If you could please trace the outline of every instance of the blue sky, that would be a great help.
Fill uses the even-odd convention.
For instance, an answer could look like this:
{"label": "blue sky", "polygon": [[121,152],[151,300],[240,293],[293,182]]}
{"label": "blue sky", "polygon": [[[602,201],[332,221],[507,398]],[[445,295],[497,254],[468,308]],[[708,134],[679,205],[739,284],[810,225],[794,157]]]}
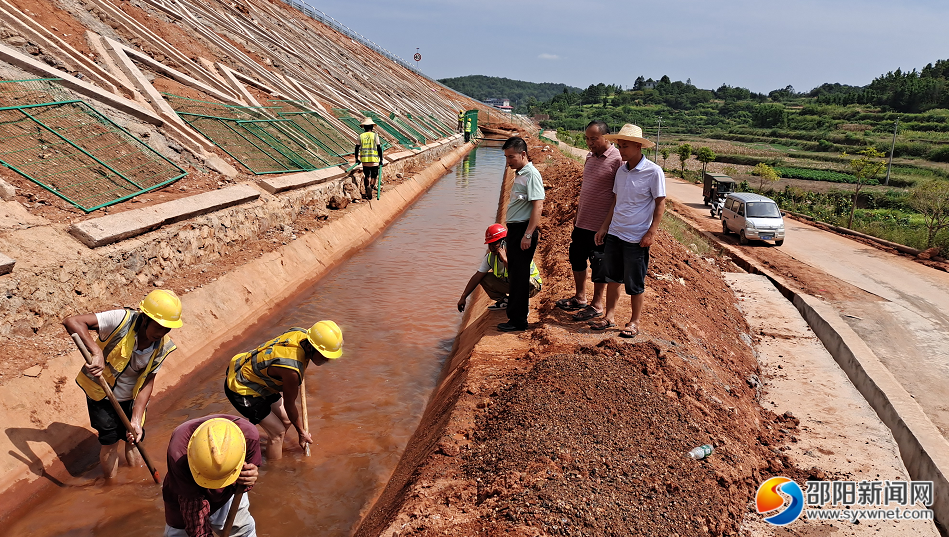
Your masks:
{"label": "blue sky", "polygon": [[790,85],[803,92],[828,81],[862,86],[881,74],[900,67],[907,71],[949,57],[949,42],[945,27],[949,17],[949,3],[944,0],[863,1],[853,0],[724,0],[717,2],[695,0],[631,1],[439,0],[360,1],[308,0],[311,4],[408,61],[418,48],[423,57],[420,70],[434,78],[479,74],[539,82],[560,82],[581,88],[597,82],[632,85],[638,75],[657,79],[666,73],[673,81],[691,79],[694,85],[712,90],[725,83],[764,92]]}

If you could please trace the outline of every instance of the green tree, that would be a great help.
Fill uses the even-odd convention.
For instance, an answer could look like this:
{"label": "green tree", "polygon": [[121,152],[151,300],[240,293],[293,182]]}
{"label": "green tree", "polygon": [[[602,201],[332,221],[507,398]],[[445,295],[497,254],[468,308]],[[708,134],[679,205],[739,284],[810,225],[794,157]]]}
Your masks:
{"label": "green tree", "polygon": [[781,178],[772,167],[764,163],[758,163],[752,171],[752,175],[759,176],[759,191],[763,191],[765,182],[772,183]]}
{"label": "green tree", "polygon": [[670,154],[670,151],[668,147],[667,147],[660,149],[660,154],[663,160],[663,167],[664,169],[666,165],[666,161]]}
{"label": "green tree", "polygon": [[684,180],[685,178],[686,161],[691,157],[692,153],[692,148],[690,144],[685,143],[680,145],[676,148],[676,152],[679,157],[680,161],[680,175]]}
{"label": "green tree", "polygon": [[709,163],[714,161],[717,155],[708,147],[702,146],[704,147],[700,147],[696,153],[696,159],[703,164],[702,172],[704,177]]}
{"label": "green tree", "polygon": [[[847,227],[852,229],[852,223],[859,194],[863,187],[868,184],[876,184],[876,178],[886,165],[886,161],[882,160],[886,155],[871,146],[869,146],[856,154],[861,157],[850,159],[850,166],[855,178],[850,215],[849,215]],[[845,153],[841,154],[846,158],[852,156]]]}
{"label": "green tree", "polygon": [[928,232],[926,247],[931,249],[938,231],[949,227],[949,182],[938,180],[933,180],[918,185],[911,190],[908,202],[911,207],[923,214]]}

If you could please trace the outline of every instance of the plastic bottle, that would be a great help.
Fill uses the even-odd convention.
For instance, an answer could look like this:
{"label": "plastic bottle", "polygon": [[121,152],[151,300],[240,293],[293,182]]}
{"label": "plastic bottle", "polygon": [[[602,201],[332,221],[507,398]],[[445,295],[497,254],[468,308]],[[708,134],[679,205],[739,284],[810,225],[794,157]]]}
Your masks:
{"label": "plastic bottle", "polygon": [[695,448],[688,452],[687,456],[692,459],[699,460],[707,457],[714,452],[714,447],[708,443],[703,445]]}

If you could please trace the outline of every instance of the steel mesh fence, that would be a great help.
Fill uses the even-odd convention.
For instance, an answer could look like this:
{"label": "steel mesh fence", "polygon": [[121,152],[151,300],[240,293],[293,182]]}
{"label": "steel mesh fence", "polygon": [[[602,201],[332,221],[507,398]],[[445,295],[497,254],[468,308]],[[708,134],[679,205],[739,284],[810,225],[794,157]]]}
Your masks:
{"label": "steel mesh fence", "polygon": [[84,211],[89,212],[127,199],[170,183],[186,175],[185,171],[81,101],[69,100],[69,95],[53,83],[56,79],[36,79],[20,81],[0,81],[0,163]]}

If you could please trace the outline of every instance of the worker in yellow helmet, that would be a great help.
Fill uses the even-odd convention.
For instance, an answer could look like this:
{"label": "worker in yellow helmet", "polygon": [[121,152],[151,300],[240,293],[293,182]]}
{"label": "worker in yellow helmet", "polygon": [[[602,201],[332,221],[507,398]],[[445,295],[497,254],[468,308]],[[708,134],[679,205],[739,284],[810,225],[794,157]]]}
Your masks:
{"label": "worker in yellow helmet", "polygon": [[[118,441],[124,438],[126,463],[138,467],[141,463],[133,445],[144,438],[144,422],[145,410],[153,390],[156,375],[166,358],[177,347],[168,336],[171,329],[182,326],[182,305],[175,293],[168,290],[154,290],[144,298],[137,309],[127,308],[67,317],[63,323],[68,333],[79,335],[92,357],[93,365],[85,365],[75,380],[85,393],[91,425],[97,432],[101,447],[99,456],[105,479],[110,480],[116,476],[118,465]],[[127,431],[97,380],[101,376],[106,380],[131,424],[133,431]],[[99,335],[94,338],[90,334],[91,329]]]}
{"label": "worker in yellow helmet", "polygon": [[[166,524],[164,537],[214,537],[213,531],[221,532],[239,486],[245,492],[253,487],[258,477],[258,466],[262,463],[258,429],[244,418],[220,414],[189,420],[178,426],[172,433],[167,451],[167,471],[162,488]],[[249,511],[248,494],[242,494],[230,537],[256,537],[255,521]]]}
{"label": "worker in yellow helmet", "polygon": [[309,329],[294,328],[248,352],[238,354],[232,358],[226,371],[225,394],[237,410],[253,424],[260,424],[268,434],[265,449],[268,460],[281,459],[285,433],[292,425],[298,433],[300,446],[304,448],[313,441],[306,429],[296,403],[304,373],[309,363],[319,366],[342,356],[343,335],[338,325],[334,321],[324,320],[316,323]]}
{"label": "worker in yellow helmet", "polygon": [[465,117],[465,113],[463,109],[459,109],[458,114],[458,121],[457,130],[460,134],[462,132],[464,119]]}
{"label": "worker in yellow helmet", "polygon": [[380,139],[373,129],[376,124],[372,119],[368,117],[362,121],[360,125],[364,128],[364,132],[359,135],[359,143],[355,147],[355,159],[357,165],[361,163],[364,177],[364,184],[365,188],[364,199],[372,199],[372,188],[376,185],[376,181],[379,176],[380,167],[384,165],[383,158],[383,152]]}

